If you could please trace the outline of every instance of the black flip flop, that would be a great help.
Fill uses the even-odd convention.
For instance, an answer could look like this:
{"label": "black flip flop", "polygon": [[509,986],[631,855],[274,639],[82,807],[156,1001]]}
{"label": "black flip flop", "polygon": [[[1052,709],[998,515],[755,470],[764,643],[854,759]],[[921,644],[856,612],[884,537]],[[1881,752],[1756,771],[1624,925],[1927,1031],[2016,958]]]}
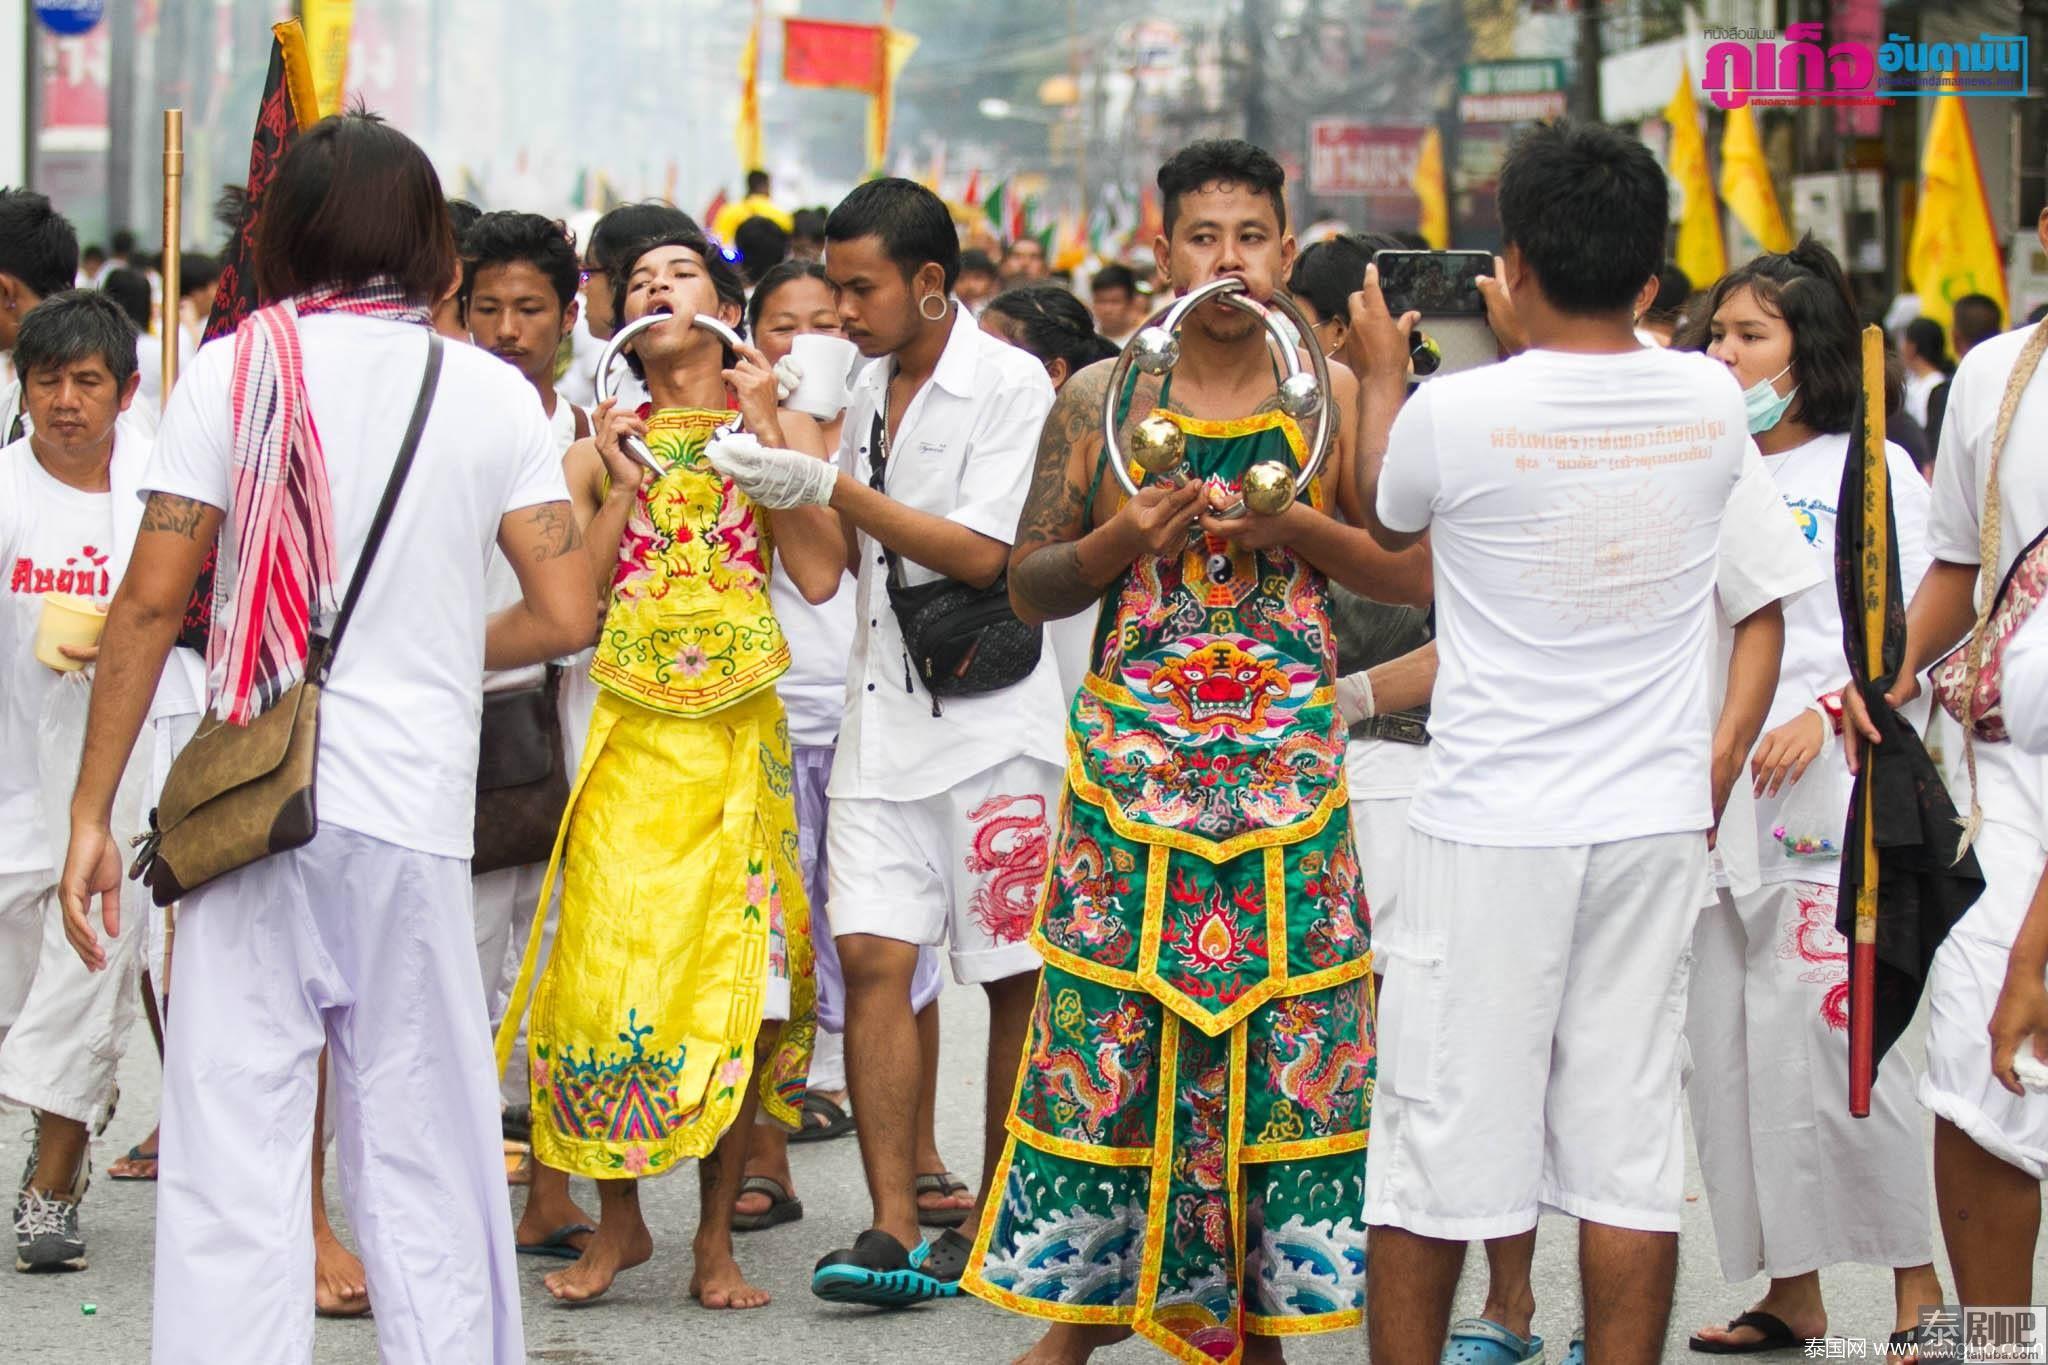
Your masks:
{"label": "black flip flop", "polygon": [[739,1194],[756,1193],[766,1195],[771,1202],[768,1208],[758,1212],[735,1211],[731,1225],[736,1233],[761,1230],[800,1220],[803,1216],[803,1204],[778,1181],[771,1177],[756,1175],[744,1179]]}
{"label": "black flip flop", "polygon": [[1748,1355],[1803,1348],[1808,1344],[1807,1339],[1800,1337],[1781,1319],[1767,1312],[1752,1310],[1738,1315],[1727,1324],[1728,1331],[1748,1326],[1761,1334],[1758,1340],[1746,1343],[1724,1343],[1693,1336],[1688,1343],[1688,1349],[1697,1353],[1716,1355]]}
{"label": "black flip flop", "polygon": [[[948,1172],[918,1174],[915,1179],[915,1194],[947,1196],[958,1194],[971,1194],[970,1188],[958,1175]],[[918,1209],[918,1221],[921,1226],[945,1228],[957,1228],[965,1222],[973,1211],[968,1208],[927,1209],[920,1205]]]}
{"label": "black flip flop", "polygon": [[517,1254],[543,1257],[571,1261],[579,1259],[583,1251],[570,1243],[573,1237],[584,1234],[594,1234],[596,1228],[584,1223],[574,1223],[564,1225],[553,1230],[539,1242],[516,1244]]}
{"label": "black flip flop", "polygon": [[[819,1090],[808,1090],[801,1101],[802,1126],[787,1139],[792,1143],[807,1143],[827,1141],[845,1136],[855,1130],[855,1120],[844,1107]],[[823,1121],[813,1123],[813,1117]]]}
{"label": "black flip flop", "polygon": [[141,1151],[139,1144],[131,1147],[115,1164],[109,1166],[107,1173],[110,1180],[126,1182],[155,1182],[158,1178],[158,1172],[154,1169],[147,1175],[117,1173],[113,1167],[121,1162],[150,1162],[153,1168],[160,1166],[160,1158],[158,1153]]}

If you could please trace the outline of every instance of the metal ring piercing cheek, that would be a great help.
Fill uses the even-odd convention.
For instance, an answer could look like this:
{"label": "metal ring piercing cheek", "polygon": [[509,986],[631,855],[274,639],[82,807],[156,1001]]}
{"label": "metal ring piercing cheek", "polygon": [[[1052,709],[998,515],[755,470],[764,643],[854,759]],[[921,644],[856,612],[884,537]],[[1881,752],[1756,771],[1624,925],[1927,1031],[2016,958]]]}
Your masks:
{"label": "metal ring piercing cheek", "polygon": [[[672,315],[667,313],[650,313],[617,329],[599,360],[596,373],[596,401],[600,404],[612,400],[615,391],[612,371],[628,340],[653,326],[669,320]],[[713,333],[730,349],[736,352],[743,343],[737,332],[715,316],[697,313],[691,320],[694,326]],[[643,440],[637,437],[627,436],[621,441],[626,450],[660,477],[669,471],[654,456]],[[723,430],[738,431],[742,423],[736,414]]]}

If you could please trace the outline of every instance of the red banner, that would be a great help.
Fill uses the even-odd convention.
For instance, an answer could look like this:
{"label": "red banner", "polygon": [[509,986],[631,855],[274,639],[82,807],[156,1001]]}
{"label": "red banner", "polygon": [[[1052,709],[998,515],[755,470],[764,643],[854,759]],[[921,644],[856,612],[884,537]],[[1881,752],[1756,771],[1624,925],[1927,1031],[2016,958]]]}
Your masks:
{"label": "red banner", "polygon": [[885,32],[882,26],[787,18],[783,20],[784,48],[783,81],[790,86],[852,90],[873,95],[883,84],[886,46]]}

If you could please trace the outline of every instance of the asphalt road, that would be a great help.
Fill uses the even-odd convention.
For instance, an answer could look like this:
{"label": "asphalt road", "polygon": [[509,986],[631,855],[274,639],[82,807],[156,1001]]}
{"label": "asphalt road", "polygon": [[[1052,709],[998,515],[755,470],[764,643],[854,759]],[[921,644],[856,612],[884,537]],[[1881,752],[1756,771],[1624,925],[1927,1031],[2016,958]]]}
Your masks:
{"label": "asphalt road", "polygon": [[[539,1281],[549,1264],[522,1262],[529,1358],[568,1365],[654,1360],[897,1365],[901,1362],[1009,1361],[1035,1338],[1037,1326],[968,1298],[889,1314],[824,1304],[808,1294],[808,1277],[815,1259],[864,1227],[867,1206],[853,1139],[793,1148],[803,1221],[739,1239],[743,1266],[776,1300],[759,1311],[714,1314],[686,1297],[688,1240],[694,1220],[696,1176],[687,1171],[647,1184],[642,1197],[658,1243],[655,1261],[623,1277],[606,1300],[573,1310],[550,1301]],[[154,1187],[99,1180],[83,1210],[92,1268],[69,1276],[31,1277],[0,1273],[0,1362],[139,1362],[147,1358]],[[945,1041],[939,1114],[941,1151],[970,1180],[978,1160],[984,1015],[979,992],[953,986],[942,999]],[[1684,1337],[1697,1326],[1746,1308],[1763,1284],[1727,1286],[1715,1268],[1707,1210],[1691,1170],[1681,1248],[1681,1273],[1667,1359],[1684,1359]],[[1536,1263],[1537,1325],[1558,1361],[1578,1319],[1575,1239],[1569,1219],[1553,1218],[1542,1226]],[[1869,1267],[1837,1267],[1823,1277],[1834,1333],[1882,1341],[1891,1326],[1890,1275]],[[140,1029],[122,1071],[122,1110],[94,1153],[100,1168],[149,1130],[157,1088],[157,1064]],[[324,1365],[375,1361],[374,1329],[362,1322],[321,1322],[315,1357]],[[1368,1358],[1363,1330],[1289,1343],[1290,1361],[1354,1363]],[[21,1114],[0,1114],[0,1171],[17,1172],[24,1155]],[[1459,1312],[1477,1312],[1483,1289],[1483,1258],[1473,1252],[1460,1293]],[[1166,1359],[1149,1345],[1132,1342],[1097,1357],[1110,1363]],[[2048,1287],[2048,1254],[2037,1251],[2035,1284]],[[579,1198],[594,1210],[594,1192],[579,1187]],[[1951,1284],[1945,1257],[1937,1256],[1945,1284]],[[1903,1045],[1918,1052],[1918,1030]]]}

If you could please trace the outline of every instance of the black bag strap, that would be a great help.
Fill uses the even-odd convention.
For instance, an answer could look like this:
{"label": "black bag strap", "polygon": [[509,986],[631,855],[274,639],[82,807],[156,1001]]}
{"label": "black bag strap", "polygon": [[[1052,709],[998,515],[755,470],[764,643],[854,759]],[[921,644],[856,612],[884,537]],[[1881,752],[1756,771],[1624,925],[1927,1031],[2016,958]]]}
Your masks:
{"label": "black bag strap", "polygon": [[318,685],[325,682],[333,657],[361,594],[367,574],[379,550],[400,493],[414,461],[441,372],[443,356],[443,338],[430,332],[425,370],[407,428],[343,600],[332,627],[323,640],[317,638],[314,646],[321,653],[316,666],[309,661],[307,676]]}
{"label": "black bag strap", "polygon": [[[888,387],[885,379],[882,397],[873,416],[870,452],[870,488],[886,496],[886,472],[889,458],[887,428]],[[886,561],[887,581],[891,587],[904,587],[900,559],[895,550],[881,544]]]}

